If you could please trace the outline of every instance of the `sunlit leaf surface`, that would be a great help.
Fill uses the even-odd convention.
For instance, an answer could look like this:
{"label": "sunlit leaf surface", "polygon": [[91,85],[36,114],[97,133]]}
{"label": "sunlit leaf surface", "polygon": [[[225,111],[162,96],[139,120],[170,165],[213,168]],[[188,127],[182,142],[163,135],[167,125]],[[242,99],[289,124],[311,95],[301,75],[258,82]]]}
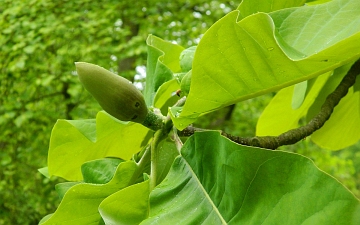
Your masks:
{"label": "sunlit leaf surface", "polygon": [[233,11],[218,21],[207,31],[197,47],[193,64],[191,87],[186,104],[179,117],[174,117],[176,126],[181,130],[200,115],[226,106],[247,99],[310,79],[336,68],[360,56],[360,0],[334,0],[323,4],[285,9],[268,13],[256,13],[241,19],[240,11]]}
{"label": "sunlit leaf surface", "polygon": [[104,112],[99,112],[97,116],[96,120],[76,120],[72,121],[66,120],[58,120],[53,129],[51,137],[48,158],[48,166],[49,174],[62,177],[73,181],[82,180],[81,165],[88,161],[108,157],[114,157],[121,158],[125,160],[130,159],[134,153],[138,152],[147,142],[147,135],[149,130],[140,124],[134,123],[127,123],[116,120]]}
{"label": "sunlit leaf surface", "polygon": [[133,181],[137,166],[133,161],[129,161],[120,164],[117,169],[113,178],[107,184],[100,184],[82,183],[74,185],[67,190],[60,204],[54,214],[41,224],[45,225],[50,224],[100,224],[104,224],[98,209],[101,202],[110,195],[117,192],[130,185]]}

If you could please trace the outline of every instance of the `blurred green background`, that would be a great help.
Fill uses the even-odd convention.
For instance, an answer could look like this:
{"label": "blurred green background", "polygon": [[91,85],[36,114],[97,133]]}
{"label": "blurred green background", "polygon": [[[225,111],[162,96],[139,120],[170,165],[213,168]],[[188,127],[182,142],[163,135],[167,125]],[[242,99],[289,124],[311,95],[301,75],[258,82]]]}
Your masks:
{"label": "blurred green background", "polygon": [[[147,49],[145,41],[149,33],[174,42],[186,47],[196,45],[207,28],[224,15],[237,7],[240,1],[220,1],[198,0],[161,1],[157,0],[142,1],[108,0],[93,1],[7,0],[0,0],[0,164],[0,224],[37,224],[42,217],[54,211],[59,202],[53,186],[61,180],[57,178],[47,179],[36,170],[45,166],[51,130],[57,119],[93,119],[100,108],[93,98],[81,87],[75,72],[74,61],[84,61],[100,65],[126,77],[130,80],[141,82],[141,72],[146,64],[146,53]],[[318,166],[340,180],[359,197],[360,181],[360,159],[359,144],[348,149],[336,152],[332,152],[320,149],[306,140],[295,145],[281,148],[306,155],[313,159]],[[197,122],[198,126],[224,130],[235,135],[254,136],[256,121],[262,110],[270,100],[271,94],[257,98],[249,100],[208,115]]]}

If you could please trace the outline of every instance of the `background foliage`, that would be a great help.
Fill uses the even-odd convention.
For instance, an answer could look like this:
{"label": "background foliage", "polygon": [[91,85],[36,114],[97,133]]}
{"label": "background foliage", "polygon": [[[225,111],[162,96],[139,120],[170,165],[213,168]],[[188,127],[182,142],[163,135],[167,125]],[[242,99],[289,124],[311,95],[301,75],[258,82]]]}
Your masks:
{"label": "background foliage", "polygon": [[[207,1],[203,0],[170,2],[166,1],[146,1],[142,3],[125,1],[55,1],[35,0],[27,2],[2,0],[0,6],[0,25],[1,29],[0,44],[0,96],[0,150],[0,224],[37,224],[40,218],[49,212],[54,211],[58,201],[53,189],[55,182],[44,177],[37,172],[38,167],[45,166],[50,130],[58,118],[73,119],[94,118],[100,108],[90,96],[82,89],[74,72],[74,61],[85,61],[97,64],[110,69],[132,80],[141,76],[135,76],[136,65],[145,65],[146,53],[145,41],[148,34],[153,34],[187,47],[198,43],[201,34],[217,20],[231,10],[235,9],[239,2],[225,1]],[[290,148],[291,150],[308,156],[313,159],[318,166],[339,179],[358,196],[360,187],[356,180],[360,180],[360,168],[359,155],[354,149],[359,149],[359,144],[348,150],[337,152],[323,151],[306,140]],[[199,126],[224,130],[235,135],[250,136],[255,134],[256,121],[261,112],[272,96],[272,94],[236,104],[204,117],[198,121]]]}

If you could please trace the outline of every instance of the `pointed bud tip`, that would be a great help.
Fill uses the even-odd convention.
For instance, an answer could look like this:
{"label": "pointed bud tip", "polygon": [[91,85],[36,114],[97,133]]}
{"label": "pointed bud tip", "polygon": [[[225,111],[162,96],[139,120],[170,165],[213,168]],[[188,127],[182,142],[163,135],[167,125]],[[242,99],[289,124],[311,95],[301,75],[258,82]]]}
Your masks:
{"label": "pointed bud tip", "polygon": [[75,66],[79,65],[85,62],[74,62]]}
{"label": "pointed bud tip", "polygon": [[97,65],[85,62],[74,62],[76,68],[77,74],[78,72],[79,77],[86,76],[87,76],[92,73],[92,72],[98,70],[96,69],[103,68]]}
{"label": "pointed bud tip", "polygon": [[93,65],[91,63],[83,62],[74,62],[75,66],[76,67],[84,65]]}

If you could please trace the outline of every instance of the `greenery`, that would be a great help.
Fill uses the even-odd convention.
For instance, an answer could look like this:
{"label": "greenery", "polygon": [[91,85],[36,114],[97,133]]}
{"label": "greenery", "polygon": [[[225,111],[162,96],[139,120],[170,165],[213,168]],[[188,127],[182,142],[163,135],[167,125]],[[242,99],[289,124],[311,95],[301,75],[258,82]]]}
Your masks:
{"label": "greenery", "polygon": [[[7,1],[0,8],[4,35],[0,37],[1,55],[1,109],[0,123],[3,134],[0,140],[1,151],[0,224],[35,224],[48,212],[54,212],[41,220],[40,224],[202,224],[275,224],[359,224],[359,201],[353,194],[359,196],[360,163],[359,159],[359,78],[335,108],[329,120],[309,138],[291,146],[283,146],[275,151],[235,143],[238,138],[256,135],[272,139],[287,131],[307,124],[315,115],[321,115],[325,99],[349,74],[360,73],[355,61],[360,57],[358,38],[360,34],[359,3],[355,0],[312,1],[304,5],[304,1],[244,1],[237,8],[235,3],[206,2],[198,1],[128,3],[115,1],[50,3],[46,1],[33,1],[26,3]],[[73,61],[86,61],[100,65],[133,81],[142,89],[151,119],[139,123],[120,121],[103,111],[81,87]],[[43,177],[35,170],[45,164],[50,128],[57,118],[64,118],[57,121],[51,133],[47,167],[40,169]],[[134,72],[136,65],[146,65],[146,78],[142,80]],[[322,170],[331,174],[349,188],[351,192]],[[154,126],[150,123],[155,117],[163,122]],[[90,94],[96,96],[100,89],[89,89]],[[61,201],[56,210],[56,193]],[[322,171],[308,159],[312,158]]]}
{"label": "greenery", "polygon": [[37,169],[46,165],[46,158],[52,126],[58,118],[71,119],[93,118],[101,109],[95,101],[82,87],[75,75],[74,61],[86,61],[102,65],[132,80],[136,77],[135,67],[146,65],[146,50],[145,39],[150,32],[186,46],[198,43],[199,36],[219,18],[235,7],[234,3],[202,0],[187,2],[150,1],[140,2],[105,0],[95,2],[86,0],[78,1],[58,1],[36,0],[26,1],[0,0],[0,23],[1,27],[0,44],[0,150],[0,224],[36,224],[47,213],[55,210],[60,201],[54,189],[54,184],[63,180],[54,177],[50,179],[42,176]]}

